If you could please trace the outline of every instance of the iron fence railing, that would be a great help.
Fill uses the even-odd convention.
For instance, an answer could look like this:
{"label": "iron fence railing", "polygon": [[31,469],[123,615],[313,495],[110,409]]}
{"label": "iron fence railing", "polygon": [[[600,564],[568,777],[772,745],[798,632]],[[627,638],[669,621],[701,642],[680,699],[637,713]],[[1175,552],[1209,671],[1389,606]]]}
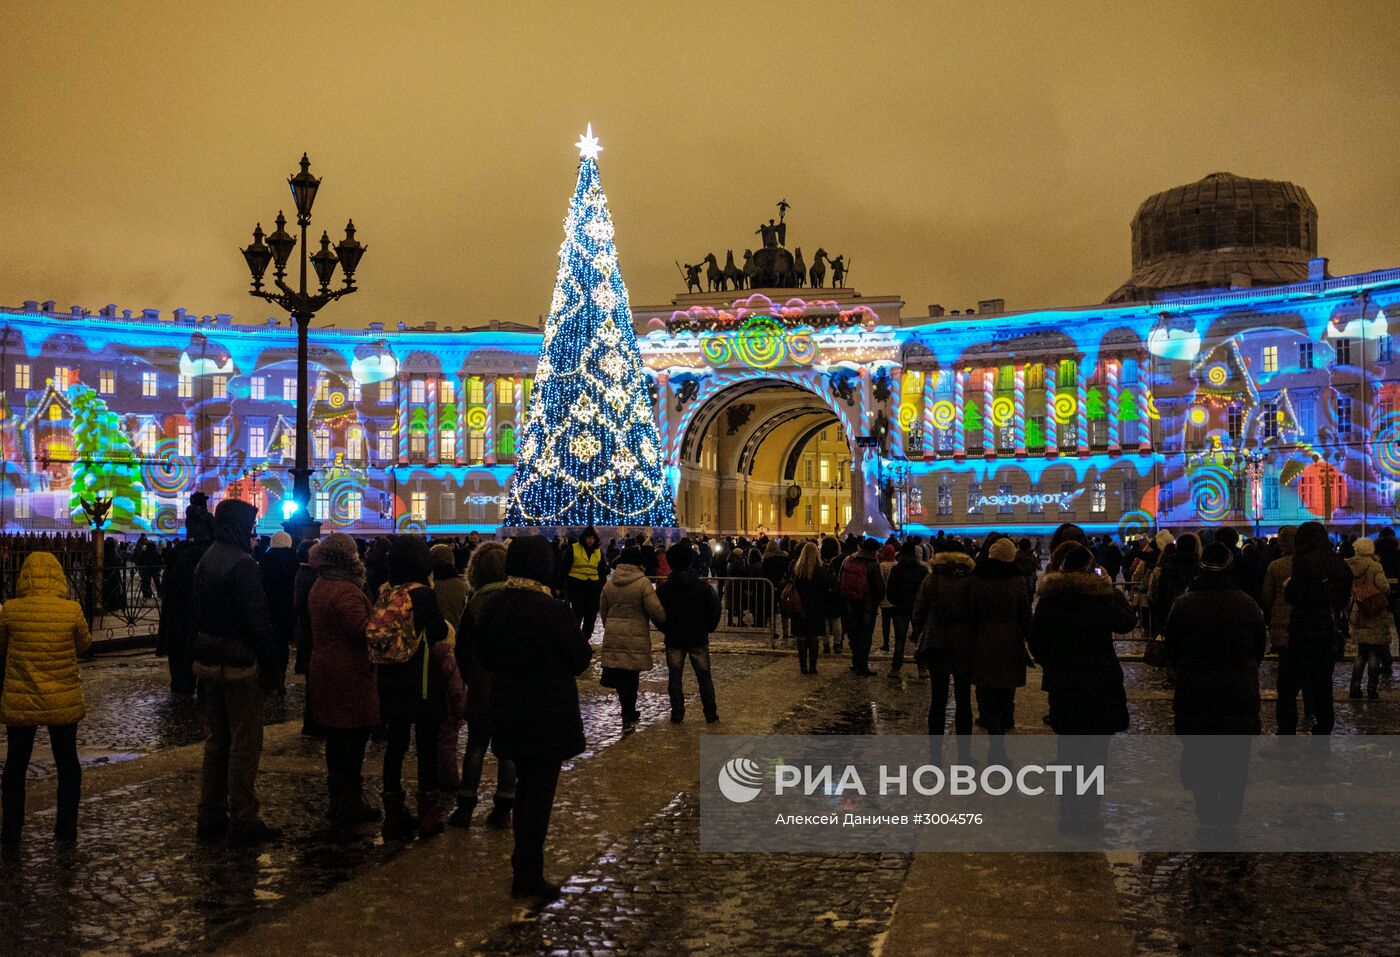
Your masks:
{"label": "iron fence railing", "polygon": [[[91,562],[68,561],[63,563],[68,583],[68,597],[81,605],[95,639],[156,634],[159,624],[162,588],[159,568],[128,565],[102,569],[100,573]],[[0,602],[15,598],[20,571],[15,569],[0,570]]]}

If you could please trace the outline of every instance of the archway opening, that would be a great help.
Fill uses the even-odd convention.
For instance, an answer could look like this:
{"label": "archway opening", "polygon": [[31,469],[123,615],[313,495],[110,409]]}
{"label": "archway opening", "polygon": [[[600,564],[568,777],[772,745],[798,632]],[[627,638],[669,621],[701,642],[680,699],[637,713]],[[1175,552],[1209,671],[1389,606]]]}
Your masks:
{"label": "archway opening", "polygon": [[692,418],[680,440],[677,505],[679,521],[690,530],[712,534],[776,534],[806,536],[841,533],[851,522],[858,495],[852,465],[854,459],[851,436],[827,399],[798,385],[774,380],[753,380],[732,384],[708,399]]}

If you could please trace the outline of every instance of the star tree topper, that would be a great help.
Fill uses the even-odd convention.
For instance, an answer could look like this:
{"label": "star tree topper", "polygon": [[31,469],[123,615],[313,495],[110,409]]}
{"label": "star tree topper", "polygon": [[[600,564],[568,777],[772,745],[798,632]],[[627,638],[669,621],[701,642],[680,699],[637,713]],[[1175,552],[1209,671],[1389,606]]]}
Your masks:
{"label": "star tree topper", "polygon": [[590,122],[587,126],[586,132],[575,145],[578,149],[582,158],[596,160],[599,154],[603,149],[599,143],[598,138],[594,136]]}

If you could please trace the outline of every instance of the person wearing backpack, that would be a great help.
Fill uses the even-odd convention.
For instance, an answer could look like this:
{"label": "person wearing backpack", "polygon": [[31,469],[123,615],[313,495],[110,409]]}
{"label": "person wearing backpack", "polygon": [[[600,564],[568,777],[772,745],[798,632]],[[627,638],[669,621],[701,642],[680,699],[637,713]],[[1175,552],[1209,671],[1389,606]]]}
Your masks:
{"label": "person wearing backpack", "polygon": [[637,546],[629,546],[621,552],[600,596],[599,610],[604,623],[601,657],[603,685],[616,689],[624,728],[634,726],[642,717],[636,706],[640,673],[653,667],[650,625],[660,625],[666,617],[654,587],[642,568],[643,555]]}
{"label": "person wearing backpack", "polygon": [[841,597],[845,604],[845,629],[851,645],[851,673],[867,678],[875,674],[869,667],[869,658],[878,611],[884,592],[883,580],[876,556],[879,546],[874,538],[863,538],[854,553],[847,555],[840,567],[838,582]]}
{"label": "person wearing backpack", "polygon": [[1366,538],[1358,538],[1353,544],[1353,557],[1345,560],[1353,575],[1349,616],[1351,637],[1357,642],[1357,654],[1350,681],[1350,698],[1362,698],[1361,683],[1363,673],[1367,673],[1367,696],[1371,701],[1379,698],[1378,682],[1383,671],[1384,652],[1390,645],[1392,624],[1389,609],[1390,584],[1384,569],[1375,556],[1375,542]]}
{"label": "person wearing backpack", "polygon": [[[408,837],[416,827],[421,838],[442,832],[444,824],[436,797],[438,785],[438,725],[448,716],[445,682],[429,647],[447,639],[448,630],[429,582],[432,566],[426,540],[416,535],[393,535],[387,553],[388,582],[381,589],[367,628],[372,660],[378,665],[378,689],[382,721],[386,727],[386,744],[383,767],[384,836],[387,840]],[[417,816],[408,813],[402,782],[402,765],[413,737],[417,768]]]}
{"label": "person wearing backpack", "polygon": [[798,657],[801,674],[816,674],[818,645],[820,639],[826,632],[826,604],[831,589],[826,571],[821,562],[817,546],[809,541],[803,547],[780,594],[784,614],[790,619]]}

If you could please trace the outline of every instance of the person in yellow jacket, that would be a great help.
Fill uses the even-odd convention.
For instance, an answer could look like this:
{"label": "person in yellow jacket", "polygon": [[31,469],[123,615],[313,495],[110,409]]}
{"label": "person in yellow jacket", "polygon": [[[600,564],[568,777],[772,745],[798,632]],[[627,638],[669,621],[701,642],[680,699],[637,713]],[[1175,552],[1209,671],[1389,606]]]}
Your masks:
{"label": "person in yellow jacket", "polygon": [[583,530],[576,542],[570,543],[563,553],[562,569],[567,599],[585,639],[591,639],[597,621],[601,593],[609,571],[596,530],[591,525]]}
{"label": "person in yellow jacket", "polygon": [[68,599],[68,581],[57,559],[49,552],[34,552],[24,562],[17,582],[16,597],[0,608],[0,661],[4,662],[0,688],[0,723],[6,725],[8,751],[0,786],[0,842],[11,846],[19,842],[24,816],[26,774],[39,724],[47,727],[58,776],[56,840],[70,842],[76,839],[81,780],[76,741],[77,723],[86,715],[77,658],[91,646],[91,635],[80,605]]}

